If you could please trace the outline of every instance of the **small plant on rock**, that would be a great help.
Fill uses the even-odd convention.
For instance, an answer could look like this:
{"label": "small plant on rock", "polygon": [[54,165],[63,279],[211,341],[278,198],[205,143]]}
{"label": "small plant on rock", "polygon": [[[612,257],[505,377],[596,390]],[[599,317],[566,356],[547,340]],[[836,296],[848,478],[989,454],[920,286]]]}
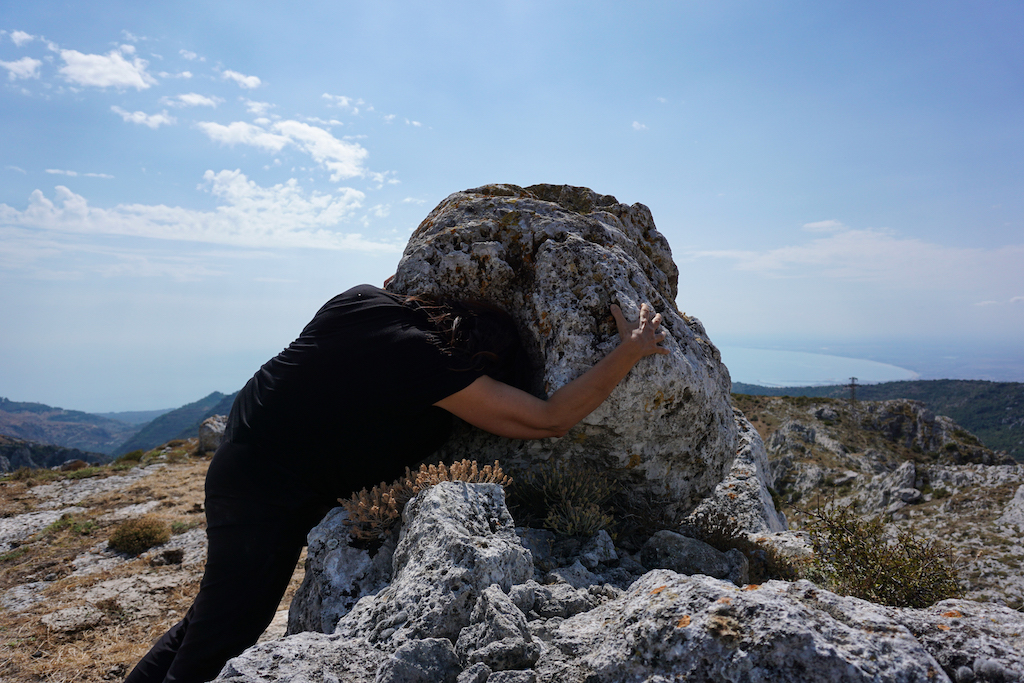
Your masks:
{"label": "small plant on rock", "polygon": [[504,474],[498,461],[481,468],[476,461],[463,460],[453,463],[450,467],[442,463],[438,465],[421,465],[418,471],[414,473],[407,467],[405,476],[389,484],[382,482],[368,491],[364,489],[348,498],[338,500],[349,515],[346,521],[354,538],[373,541],[382,538],[398,523],[406,503],[419,492],[444,481],[463,481],[471,483],[497,483],[507,487],[512,480]]}
{"label": "small plant on rock", "polygon": [[165,543],[170,539],[171,531],[168,524],[151,516],[126,520],[118,526],[110,537],[108,545],[111,549],[134,556],[139,554],[155,546]]}
{"label": "small plant on rock", "polygon": [[922,608],[948,598],[962,597],[958,574],[953,561],[951,547],[937,541],[926,541],[916,538],[910,531],[897,529],[893,535],[879,518],[862,520],[851,507],[820,508],[810,513],[811,521],[809,525],[815,556],[810,576],[835,592],[890,606]]}
{"label": "small plant on rock", "polygon": [[578,463],[550,460],[527,470],[518,472],[510,493],[514,516],[528,524],[540,524],[556,533],[569,536],[592,534],[602,529],[609,529],[615,518],[604,508],[614,492],[613,483],[608,476],[594,468]]}

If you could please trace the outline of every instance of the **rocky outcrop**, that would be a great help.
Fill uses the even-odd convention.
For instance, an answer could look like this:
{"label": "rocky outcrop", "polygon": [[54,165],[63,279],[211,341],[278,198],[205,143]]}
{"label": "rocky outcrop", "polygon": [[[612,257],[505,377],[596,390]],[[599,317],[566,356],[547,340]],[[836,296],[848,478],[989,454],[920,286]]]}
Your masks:
{"label": "rocky outcrop", "polygon": [[227,416],[223,415],[214,415],[202,421],[198,431],[198,453],[205,453],[217,450],[220,446],[224,437],[226,426]]}
{"label": "rocky outcrop", "polygon": [[767,534],[785,531],[788,527],[785,517],[776,510],[770,491],[774,483],[764,444],[758,432],[739,410],[735,410],[734,414],[739,436],[736,455],[726,476],[716,487],[712,494],[702,501],[690,517],[691,522],[697,517],[719,511],[734,520],[738,528],[749,534]]}
{"label": "rocky outcrop", "polygon": [[888,401],[862,402],[863,411],[862,424],[864,428],[880,432],[889,440],[921,453],[934,454],[935,461],[940,464],[958,464],[1012,465],[1016,462],[1005,453],[998,453],[984,447],[979,440],[962,429],[951,418],[936,415],[921,402],[907,399],[898,399]]}
{"label": "rocky outcrop", "polygon": [[501,439],[465,426],[445,447],[445,459],[473,458],[482,461],[498,458],[510,470],[553,458],[582,460],[614,473],[628,491],[667,507],[669,513],[684,516],[722,480],[735,451],[736,429],[730,408],[730,377],[700,321],[676,310],[677,273],[668,244],[656,228],[649,210],[641,204],[626,205],[582,187],[490,185],[450,195],[426,217],[411,238],[389,289],[402,293],[484,298],[505,308],[517,320],[522,338],[537,369],[533,390],[548,395],[585,371],[616,345],[616,329],[608,308],[615,302],[634,320],[641,302],[649,302],[662,316],[670,355],[645,358],[601,407],[563,438],[529,442]]}
{"label": "rocky outcrop", "polygon": [[74,460],[79,460],[89,464],[102,464],[110,461],[110,457],[104,454],[87,452],[74,448],[67,448],[50,444],[38,443],[0,434],[0,474],[6,474],[23,467],[35,469],[57,467]]}
{"label": "rocky outcrop", "polygon": [[956,600],[921,610],[889,608],[825,591],[806,581],[741,586],[700,574],[688,576],[662,568],[644,573],[625,590],[601,583],[578,588],[562,581],[545,585],[534,580],[529,555],[512,531],[499,485],[446,482],[419,494],[406,508],[404,531],[394,555],[393,578],[388,588],[363,597],[332,634],[302,633],[257,645],[228,663],[218,682],[306,681],[310,683],[406,681],[585,683],[667,680],[816,682],[851,681],[1009,681],[1024,678],[1024,615],[1001,606]]}
{"label": "rocky outcrop", "polygon": [[475,485],[462,482],[444,482],[414,497],[405,507],[403,529],[392,560],[393,578],[389,586],[373,596],[362,599],[337,623],[336,632],[345,635],[363,637],[384,650],[393,651],[408,641],[431,637],[447,637],[455,642],[462,628],[470,624],[470,617],[482,592],[493,584],[506,590],[533,577],[532,558],[515,535],[514,522],[505,505],[503,489],[498,485]]}

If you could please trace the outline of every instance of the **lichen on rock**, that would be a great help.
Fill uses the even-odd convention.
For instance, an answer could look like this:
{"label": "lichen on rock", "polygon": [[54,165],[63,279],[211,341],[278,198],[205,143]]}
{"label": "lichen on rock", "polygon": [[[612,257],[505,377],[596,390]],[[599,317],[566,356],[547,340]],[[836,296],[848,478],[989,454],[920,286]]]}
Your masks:
{"label": "lichen on rock", "polygon": [[433,210],[412,235],[389,289],[400,293],[486,299],[505,308],[517,321],[522,339],[537,369],[532,390],[546,396],[583,373],[616,345],[617,332],[608,308],[615,302],[633,319],[645,301],[662,314],[668,355],[651,356],[637,365],[602,406],[562,438],[528,442],[502,439],[465,426],[445,445],[443,459],[498,459],[512,471],[548,459],[582,460],[615,474],[627,495],[642,496],[665,507],[667,514],[682,518],[721,481],[735,452],[736,430],[730,405],[730,376],[699,320],[676,309],[678,272],[665,237],[657,230],[649,209],[641,204],[628,205],[585,188],[562,185],[489,185],[452,194]]}

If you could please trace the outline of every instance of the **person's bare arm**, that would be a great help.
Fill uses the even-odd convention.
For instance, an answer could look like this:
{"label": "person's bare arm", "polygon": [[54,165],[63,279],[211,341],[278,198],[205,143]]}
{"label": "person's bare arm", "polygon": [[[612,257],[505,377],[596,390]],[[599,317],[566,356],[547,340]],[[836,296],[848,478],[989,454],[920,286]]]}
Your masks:
{"label": "person's bare arm", "polygon": [[601,404],[640,359],[653,354],[668,354],[668,350],[659,345],[666,333],[658,331],[661,320],[661,314],[652,315],[648,304],[642,304],[638,321],[634,323],[626,321],[619,307],[613,304],[611,310],[619,331],[620,345],[582,375],[555,391],[546,401],[486,376],[482,376],[464,389],[434,404],[486,431],[505,437],[525,439],[560,437]]}

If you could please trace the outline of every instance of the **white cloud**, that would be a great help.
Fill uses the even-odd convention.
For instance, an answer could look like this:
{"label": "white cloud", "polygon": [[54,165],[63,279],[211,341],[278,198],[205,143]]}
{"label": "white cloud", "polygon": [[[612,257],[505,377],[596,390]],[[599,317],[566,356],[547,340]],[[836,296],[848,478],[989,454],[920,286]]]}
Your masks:
{"label": "white cloud", "polygon": [[63,175],[71,177],[83,176],[84,177],[91,177],[107,179],[113,179],[114,176],[106,174],[89,172],[85,173],[80,173],[75,171],[58,169],[45,169],[45,172],[49,174],[59,175]]}
{"label": "white cloud", "polygon": [[141,111],[129,112],[117,106],[112,106],[111,110],[121,116],[125,122],[130,122],[145,125],[153,129],[157,128],[161,125],[171,125],[176,123],[176,119],[169,115],[165,111],[158,114],[148,115]]}
{"label": "white cloud", "polygon": [[360,111],[360,107],[366,107],[368,111],[373,111],[373,107],[367,105],[363,99],[359,98],[351,98],[346,96],[334,95],[325,93],[321,96],[334,106],[341,109],[348,109],[352,115],[358,115]]}
{"label": "white cloud", "polygon": [[24,31],[16,30],[10,33],[11,38],[15,45],[19,47],[23,46],[25,44],[34,40],[36,37]]}
{"label": "white cloud", "polygon": [[368,155],[367,150],[360,145],[336,138],[326,130],[293,120],[275,122],[273,129],[286,136],[310,154],[313,159],[332,172],[331,180],[335,182],[364,174],[362,163]]}
{"label": "white cloud", "polygon": [[422,126],[421,122],[413,120],[406,119],[405,121],[407,125],[411,125],[415,127],[420,127]]}
{"label": "white cloud", "polygon": [[647,129],[647,126],[637,121],[633,121],[632,126],[633,129],[638,131]]}
{"label": "white cloud", "polygon": [[268,110],[274,107],[271,103],[248,100],[243,100],[248,112],[258,116],[261,116],[266,114]]}
{"label": "white cloud", "polygon": [[287,145],[290,141],[287,137],[269,132],[258,126],[245,122],[232,122],[226,126],[212,122],[200,122],[196,125],[215,141],[230,145],[241,144],[253,146],[272,151],[279,151]]}
{"label": "white cloud", "polygon": [[802,226],[805,230],[813,232],[833,232],[846,229],[846,226],[838,220],[831,219],[827,220],[807,223]]}
{"label": "white cloud", "polygon": [[335,126],[344,125],[344,123],[335,119],[327,120],[322,119],[318,117],[303,117],[306,122],[315,123],[327,126]]}
{"label": "white cloud", "polygon": [[1024,296],[1015,296],[1010,299],[1010,304],[1015,304],[1019,303],[1024,304]]}
{"label": "white cloud", "polygon": [[17,166],[12,165],[8,165],[4,167],[6,170],[10,170],[18,172],[22,174],[27,174],[27,172],[23,169]]}
{"label": "white cloud", "polygon": [[241,87],[247,89],[255,89],[261,85],[261,80],[255,76],[247,76],[238,72],[230,70],[226,70],[222,72],[222,78],[226,80],[230,79],[236,82]]}
{"label": "white cloud", "polygon": [[160,102],[168,106],[179,107],[186,107],[203,106],[216,107],[225,100],[216,96],[210,97],[195,93],[178,94],[173,97],[165,97],[161,98]]}
{"label": "white cloud", "polygon": [[[320,166],[332,172],[331,178],[334,182],[367,174],[362,164],[368,154],[367,150],[358,144],[335,138],[329,131],[294,120],[284,120],[272,124],[269,130],[247,122],[234,122],[226,126],[212,122],[201,122],[196,125],[212,139],[225,144],[244,144],[272,151],[279,151],[287,145],[292,144],[309,154]],[[270,121],[262,120],[265,125]]]}
{"label": "white cloud", "polygon": [[978,302],[973,305],[980,307],[985,307],[989,306],[998,305],[1000,302],[989,300]]}
{"label": "white cloud", "polygon": [[178,73],[173,73],[165,71],[158,72],[158,75],[163,78],[177,78],[190,79],[194,76],[192,73],[186,70]]}
{"label": "white cloud", "polygon": [[212,193],[222,203],[213,211],[201,211],[161,205],[118,205],[110,209],[91,207],[85,198],[62,186],[57,187],[52,201],[35,189],[24,212],[0,203],[0,228],[24,228],[78,234],[122,235],[169,240],[183,240],[255,248],[273,248],[290,247],[398,253],[404,245],[365,238],[360,234],[339,232],[336,227],[361,206],[364,194],[351,188],[342,188],[332,193],[303,192],[294,179],[271,187],[261,187],[240,172],[224,170],[217,173],[208,170],[200,187]]}
{"label": "white cloud", "polygon": [[141,40],[146,40],[146,38],[137,36],[126,30],[122,30],[122,34],[127,41],[134,42],[138,42]]}
{"label": "white cloud", "polygon": [[101,87],[115,87],[120,88],[133,87],[139,90],[147,89],[157,82],[146,70],[148,62],[137,57],[129,63],[117,49],[105,55],[84,54],[74,50],[60,50],[60,54],[66,64],[58,70],[68,81],[79,85]]}
{"label": "white cloud", "polygon": [[667,101],[668,100],[664,97],[657,97],[656,100],[660,103],[666,103]]}
{"label": "white cloud", "polygon": [[136,49],[133,45],[123,44],[119,46],[119,48],[123,54],[130,55],[135,54]]}
{"label": "white cloud", "polygon": [[192,61],[196,60],[198,57],[197,53],[183,49],[179,50],[180,55],[187,60]]}
{"label": "white cloud", "polygon": [[19,78],[39,78],[39,68],[43,62],[29,57],[24,57],[20,59],[12,62],[0,61],[0,66],[8,70],[8,78],[13,81]]}
{"label": "white cloud", "polygon": [[389,114],[382,117],[386,124],[387,123],[392,123],[396,117],[397,116],[393,114]]}
{"label": "white cloud", "polygon": [[415,204],[420,205],[424,204],[427,200],[409,197],[402,199],[402,203],[409,204]]}
{"label": "white cloud", "polygon": [[1006,299],[1011,291],[1024,289],[1024,271],[1018,265],[1024,261],[1024,244],[1008,245],[993,249],[950,247],[913,238],[903,238],[885,230],[839,228],[829,234],[813,239],[807,243],[760,251],[740,250],[690,252],[692,258],[713,257],[734,261],[736,270],[748,271],[775,278],[812,278],[874,283],[900,290],[943,291],[979,295],[985,300]]}

